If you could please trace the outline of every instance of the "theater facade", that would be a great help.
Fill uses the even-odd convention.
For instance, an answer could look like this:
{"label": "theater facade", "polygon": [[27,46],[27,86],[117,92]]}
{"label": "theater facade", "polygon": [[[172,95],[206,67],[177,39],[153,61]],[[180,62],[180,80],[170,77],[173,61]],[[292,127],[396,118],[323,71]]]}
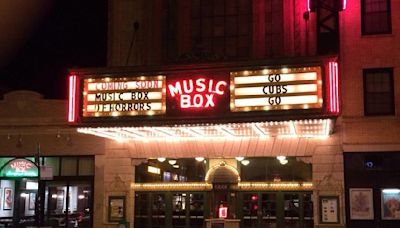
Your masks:
{"label": "theater facade", "polygon": [[335,56],[324,56],[316,58],[288,59],[282,62],[270,61],[226,62],[218,64],[172,65],[160,67],[137,67],[70,70],[69,82],[68,121],[79,133],[105,139],[104,156],[96,157],[96,165],[101,167],[100,177],[103,188],[96,189],[94,207],[102,210],[95,215],[94,226],[124,223],[134,227],[310,227],[331,224],[340,226],[344,223],[343,196],[343,173],[340,140],[338,76],[338,64]]}

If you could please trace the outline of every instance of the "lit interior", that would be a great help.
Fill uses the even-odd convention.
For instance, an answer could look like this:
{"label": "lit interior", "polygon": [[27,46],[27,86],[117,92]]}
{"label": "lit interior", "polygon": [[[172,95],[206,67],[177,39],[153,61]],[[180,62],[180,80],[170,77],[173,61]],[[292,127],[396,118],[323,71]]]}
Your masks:
{"label": "lit interior", "polygon": [[309,119],[307,120],[276,121],[243,123],[215,124],[182,125],[168,126],[136,127],[102,127],[78,128],[78,132],[107,138],[121,142],[130,140],[139,141],[144,141],[181,140],[206,140],[223,139],[234,140],[239,138],[254,137],[327,137],[332,133],[333,127],[333,119]]}

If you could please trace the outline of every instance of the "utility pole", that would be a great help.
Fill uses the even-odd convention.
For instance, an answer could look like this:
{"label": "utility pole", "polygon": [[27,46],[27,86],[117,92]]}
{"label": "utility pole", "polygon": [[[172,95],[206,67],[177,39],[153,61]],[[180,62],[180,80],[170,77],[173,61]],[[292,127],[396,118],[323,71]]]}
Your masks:
{"label": "utility pole", "polygon": [[41,147],[40,143],[37,143],[37,154],[36,163],[38,170],[38,188],[36,200],[35,205],[35,224],[37,227],[41,227],[42,225],[42,208],[41,201],[43,193],[42,189],[41,178],[41,166],[40,157]]}

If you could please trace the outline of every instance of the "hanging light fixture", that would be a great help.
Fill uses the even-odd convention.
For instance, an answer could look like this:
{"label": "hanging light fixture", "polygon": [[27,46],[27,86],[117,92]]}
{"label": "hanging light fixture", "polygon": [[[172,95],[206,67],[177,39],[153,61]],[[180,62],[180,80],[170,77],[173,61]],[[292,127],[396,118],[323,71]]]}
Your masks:
{"label": "hanging light fixture", "polygon": [[250,161],[248,160],[242,160],[241,163],[242,164],[245,166],[249,165]]}
{"label": "hanging light fixture", "polygon": [[236,157],[235,159],[238,161],[243,161],[244,159],[244,157]]}
{"label": "hanging light fixture", "polygon": [[175,165],[177,161],[174,159],[172,159],[167,162],[171,165]]}
{"label": "hanging light fixture", "polygon": [[206,158],[203,157],[196,157],[195,160],[199,162],[205,161],[203,160]]}
{"label": "hanging light fixture", "polygon": [[163,162],[167,159],[164,157],[160,157],[156,159],[160,162]]}

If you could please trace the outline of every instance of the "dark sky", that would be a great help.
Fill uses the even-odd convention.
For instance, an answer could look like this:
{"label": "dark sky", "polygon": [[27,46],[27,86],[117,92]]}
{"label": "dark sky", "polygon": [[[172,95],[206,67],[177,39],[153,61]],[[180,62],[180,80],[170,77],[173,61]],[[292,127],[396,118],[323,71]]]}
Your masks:
{"label": "dark sky", "polygon": [[[73,67],[102,67],[106,65],[107,8],[107,0],[54,0],[47,6],[48,9],[41,19],[27,36],[26,40],[19,45],[5,63],[0,66],[0,91],[1,95],[9,91],[21,89],[33,90],[43,94],[46,99],[67,99],[67,69]],[[0,31],[2,35],[7,33],[7,31]],[[10,40],[14,39],[10,36]]]}

